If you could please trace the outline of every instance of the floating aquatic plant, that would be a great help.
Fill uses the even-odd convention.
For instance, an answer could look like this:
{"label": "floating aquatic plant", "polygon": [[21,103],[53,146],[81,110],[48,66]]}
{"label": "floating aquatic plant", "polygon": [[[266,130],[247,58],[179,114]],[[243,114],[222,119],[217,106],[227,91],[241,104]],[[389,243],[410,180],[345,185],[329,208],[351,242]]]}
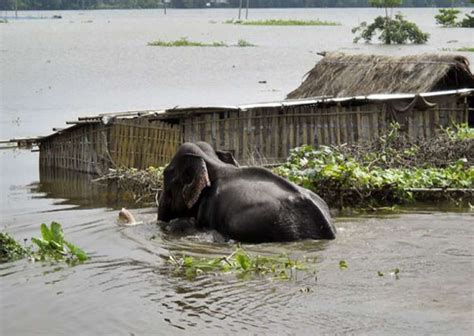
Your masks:
{"label": "floating aquatic plant", "polygon": [[40,228],[41,232],[41,238],[32,238],[31,241],[37,246],[36,250],[29,246],[22,247],[12,236],[7,233],[0,233],[0,262],[5,262],[14,261],[22,258],[29,257],[33,260],[43,261],[44,260],[62,260],[72,265],[81,262],[85,261],[89,258],[84,251],[71,243],[65,240],[63,231],[61,225],[56,222],[52,222],[49,227],[43,223]]}
{"label": "floating aquatic plant", "polygon": [[[471,197],[474,186],[474,172],[472,148],[473,142],[473,130],[463,126],[445,129],[444,134],[435,139],[420,143],[410,143],[398,133],[399,125],[394,125],[376,143],[365,146],[363,144],[334,146],[303,146],[292,150],[287,162],[274,170],[278,174],[323,196],[328,203],[343,205],[361,205],[376,206],[420,200],[428,200],[444,196],[449,199],[450,194],[442,192],[448,190],[453,193],[457,191]],[[437,190],[437,194],[433,194],[432,190]]]}
{"label": "floating aquatic plant", "polygon": [[283,254],[276,256],[270,256],[252,255],[239,246],[234,252],[227,256],[214,258],[204,257],[196,257],[185,255],[178,257],[171,255],[169,257],[169,263],[174,266],[173,273],[180,276],[184,276],[189,279],[193,279],[197,276],[202,274],[217,273],[233,273],[242,278],[249,278],[253,276],[268,276],[278,279],[287,280],[295,278],[297,271],[305,270],[309,270],[308,266],[305,262],[290,258],[287,254]]}
{"label": "floating aquatic plant", "polygon": [[32,242],[37,245],[38,251],[33,254],[33,257],[37,260],[44,260],[49,259],[60,260],[64,260],[68,263],[73,264],[78,262],[82,262],[88,259],[87,254],[81,249],[64,239],[64,234],[61,225],[56,222],[52,222],[49,229],[45,223],[41,224],[41,232],[42,238],[32,238]]}
{"label": "floating aquatic plant", "polygon": [[19,243],[9,234],[5,232],[0,232],[0,263],[18,260],[28,256],[32,252],[28,248],[23,246]]}

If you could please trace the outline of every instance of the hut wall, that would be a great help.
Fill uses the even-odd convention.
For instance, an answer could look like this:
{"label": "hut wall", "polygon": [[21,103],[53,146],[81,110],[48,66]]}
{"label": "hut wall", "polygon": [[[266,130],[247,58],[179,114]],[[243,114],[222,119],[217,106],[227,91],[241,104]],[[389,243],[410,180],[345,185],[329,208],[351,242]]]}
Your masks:
{"label": "hut wall", "polygon": [[291,149],[303,145],[323,145],[349,143],[364,141],[369,141],[378,135],[379,127],[386,127],[385,113],[381,105],[372,104],[363,106],[349,106],[344,107],[339,105],[329,106],[306,105],[271,107],[258,107],[245,110],[234,110],[194,114],[190,114],[182,119],[182,124],[185,142],[205,141],[211,144],[214,148],[231,151],[240,163],[252,165],[271,164],[282,161],[288,156]]}
{"label": "hut wall", "polygon": [[40,167],[50,167],[61,168],[90,173],[102,173],[111,164],[107,152],[107,144],[108,132],[111,126],[106,126],[99,123],[90,123],[88,124],[78,125],[66,131],[56,134],[40,142]]}
{"label": "hut wall", "polygon": [[60,168],[100,175],[107,172],[108,168],[122,166],[140,169],[145,169],[151,166],[163,166],[172,158],[178,147],[182,143],[180,127],[160,121],[149,122],[144,119],[119,119],[105,126],[99,122],[95,123],[79,124],[70,129],[54,135],[41,141],[40,146],[40,167]]}
{"label": "hut wall", "polygon": [[145,169],[151,166],[162,166],[169,162],[182,142],[181,130],[179,126],[156,120],[151,122],[145,119],[136,118],[138,119],[124,119],[114,121],[113,125],[110,129],[108,136],[108,145],[111,162],[113,166],[123,166],[131,168]]}
{"label": "hut wall", "polygon": [[[392,122],[400,122],[402,132],[406,132],[411,139],[428,138],[435,135],[437,129],[456,123],[467,122],[467,111],[465,99],[452,96],[430,99],[436,106],[426,109],[413,107],[403,112],[396,112],[391,105],[393,102],[384,101],[378,102],[374,101],[359,105],[345,105],[335,104],[331,106],[314,104],[272,107],[257,107],[244,110],[235,110],[190,114],[182,118],[183,136],[186,142],[206,141],[215,148],[232,152],[237,160],[242,164],[256,165],[277,163],[285,159],[292,148],[304,145],[331,145],[372,141],[380,136]],[[411,100],[396,102],[402,107],[409,105]]]}

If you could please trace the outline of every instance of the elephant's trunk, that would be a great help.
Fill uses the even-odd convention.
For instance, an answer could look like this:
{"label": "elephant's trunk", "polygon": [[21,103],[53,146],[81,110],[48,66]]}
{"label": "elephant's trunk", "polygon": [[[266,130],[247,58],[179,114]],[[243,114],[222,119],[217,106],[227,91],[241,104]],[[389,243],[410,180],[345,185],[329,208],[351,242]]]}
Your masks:
{"label": "elephant's trunk", "polygon": [[158,208],[158,220],[166,222],[170,221],[172,219],[170,215],[171,211],[170,210],[170,202],[165,196],[164,198],[164,193],[162,193],[157,202]]}

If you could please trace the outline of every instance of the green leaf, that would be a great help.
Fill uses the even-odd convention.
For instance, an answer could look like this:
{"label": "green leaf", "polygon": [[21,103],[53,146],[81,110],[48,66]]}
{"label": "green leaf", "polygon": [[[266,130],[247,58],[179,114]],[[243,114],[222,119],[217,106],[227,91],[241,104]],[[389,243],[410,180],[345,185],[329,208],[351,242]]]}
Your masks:
{"label": "green leaf", "polygon": [[190,256],[187,256],[183,258],[183,266],[188,267],[189,267],[193,266],[194,262],[194,258]]}
{"label": "green leaf", "polygon": [[246,254],[240,253],[236,255],[236,260],[241,268],[244,270],[248,270],[250,267],[251,263],[250,259]]}
{"label": "green leaf", "polygon": [[46,224],[44,223],[42,223],[40,228],[42,237],[45,241],[49,241],[53,240],[53,235],[50,231]]}
{"label": "green leaf", "polygon": [[53,240],[59,244],[61,244],[62,245],[64,241],[64,234],[62,228],[60,224],[56,222],[52,222],[51,225],[51,229],[50,231],[52,235]]}

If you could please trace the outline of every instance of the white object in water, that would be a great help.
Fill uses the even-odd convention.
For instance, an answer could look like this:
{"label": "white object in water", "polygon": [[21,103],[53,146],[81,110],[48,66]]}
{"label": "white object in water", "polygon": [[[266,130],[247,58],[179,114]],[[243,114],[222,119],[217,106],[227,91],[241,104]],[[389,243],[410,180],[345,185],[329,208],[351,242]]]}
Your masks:
{"label": "white object in water", "polygon": [[122,208],[120,212],[119,213],[119,219],[127,226],[132,226],[142,224],[142,222],[137,222],[131,212],[125,208]]}

